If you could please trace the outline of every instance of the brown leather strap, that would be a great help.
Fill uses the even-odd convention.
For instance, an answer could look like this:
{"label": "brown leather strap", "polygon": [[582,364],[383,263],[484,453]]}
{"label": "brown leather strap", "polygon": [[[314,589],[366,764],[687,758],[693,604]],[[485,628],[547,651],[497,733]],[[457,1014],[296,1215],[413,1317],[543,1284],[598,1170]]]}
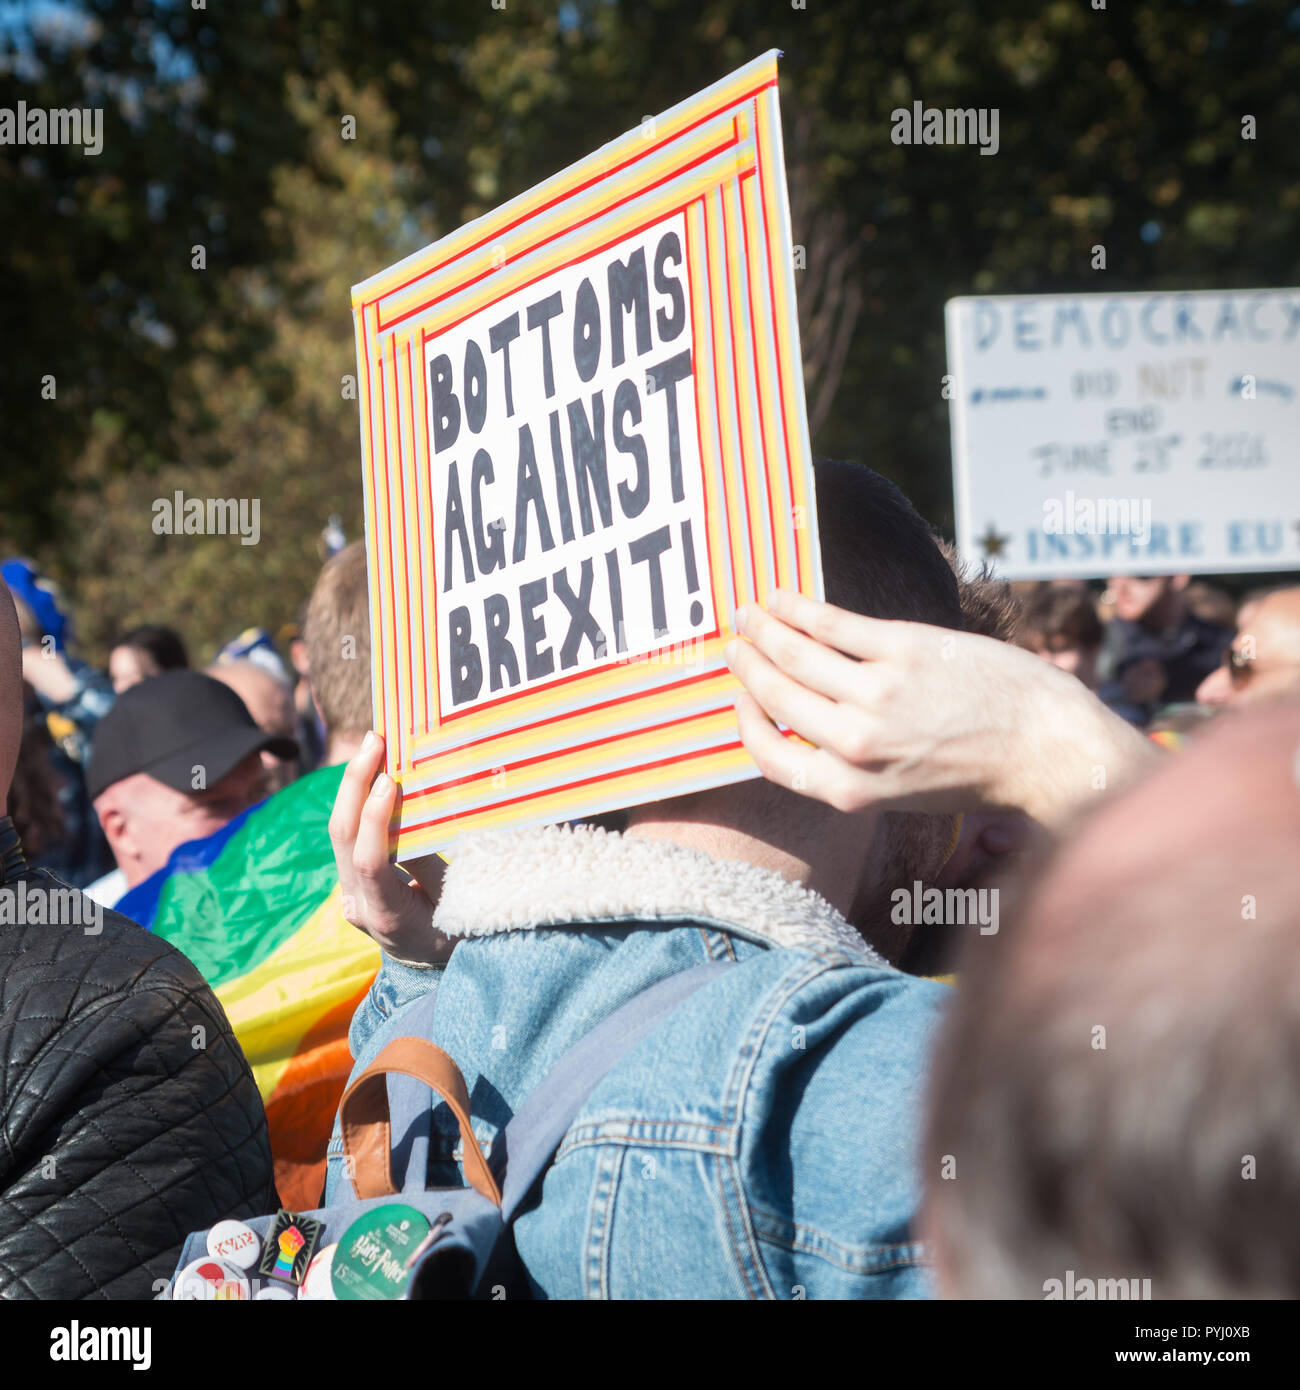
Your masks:
{"label": "brown leather strap", "polygon": [[389,1043],[370,1066],[346,1089],[340,1107],[343,1151],[357,1196],[364,1199],[397,1193],[391,1170],[391,1126],[385,1076],[390,1073],[406,1074],[429,1086],[447,1103],[458,1121],[462,1143],[462,1161],[466,1179],[475,1190],[499,1207],[502,1196],[471,1127],[468,1093],[462,1076],[453,1058],[425,1038],[406,1036]]}

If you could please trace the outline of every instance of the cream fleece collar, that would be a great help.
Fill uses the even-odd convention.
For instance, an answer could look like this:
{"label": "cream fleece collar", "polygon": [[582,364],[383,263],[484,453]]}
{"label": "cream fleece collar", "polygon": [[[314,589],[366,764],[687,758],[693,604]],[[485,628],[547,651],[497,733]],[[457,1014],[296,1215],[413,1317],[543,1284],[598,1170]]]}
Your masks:
{"label": "cream fleece collar", "polygon": [[767,945],[816,949],[835,948],[874,966],[886,964],[835,909],[817,894],[772,872],[743,862],[719,860],[668,841],[630,836],[586,826],[543,826],[465,836],[452,856],[433,923],[448,936],[468,936],[632,918],[643,920],[693,920]]}

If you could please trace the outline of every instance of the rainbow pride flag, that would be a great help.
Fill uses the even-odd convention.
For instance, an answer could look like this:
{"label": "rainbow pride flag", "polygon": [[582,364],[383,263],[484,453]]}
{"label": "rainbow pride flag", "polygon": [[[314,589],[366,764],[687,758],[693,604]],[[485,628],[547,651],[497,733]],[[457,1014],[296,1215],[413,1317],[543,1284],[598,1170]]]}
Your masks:
{"label": "rainbow pride flag", "polygon": [[313,772],[248,810],[213,835],[178,847],[165,868],[127,893],[116,908],[185,952],[209,981],[226,1012],[250,1064],[266,1106],[277,1185],[282,1202],[295,1211],[317,1206],[323,1185],[325,1154],[333,1120],[352,1062],[346,1039],[350,1020],[380,966],[380,948],[344,919],[328,833],[328,817],[344,770],[341,764]]}

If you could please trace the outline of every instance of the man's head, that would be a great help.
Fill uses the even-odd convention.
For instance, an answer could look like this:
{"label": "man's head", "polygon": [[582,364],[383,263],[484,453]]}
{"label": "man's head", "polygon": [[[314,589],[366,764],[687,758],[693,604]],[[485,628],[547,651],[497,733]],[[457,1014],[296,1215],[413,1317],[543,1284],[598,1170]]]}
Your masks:
{"label": "man's head", "polygon": [[1016,639],[1018,644],[1078,678],[1089,689],[1095,688],[1097,659],[1101,648],[1103,633],[1091,595],[1088,591],[1047,585],[1038,589],[1027,599]]}
{"label": "man's head", "polygon": [[305,627],[305,636],[309,676],[314,696],[328,735],[326,761],[332,763],[345,760],[353,754],[369,728],[372,719],[369,602],[365,548],[361,542],[353,542],[324,565],[309,602]]}
{"label": "man's head", "polygon": [[289,760],[298,756],[294,740],[265,733],[254,722],[239,696],[229,687],[202,674],[188,670],[165,673],[127,689],[97,727],[87,774],[88,789],[116,860],[132,886],[162,867],[176,846],[212,833],[267,794],[266,777],[261,758],[264,751]]}
{"label": "man's head", "polygon": [[[773,870],[818,892],[836,907],[885,955],[896,959],[906,944],[909,929],[892,923],[888,907],[891,890],[936,875],[953,838],[953,817],[874,812],[844,813],[760,779],[636,808],[629,812],[629,832],[689,843],[721,858],[740,858]],[[873,617],[908,620],[959,629],[964,626],[957,579],[924,521],[894,485],[862,465],[817,459],[815,466],[818,523],[827,601],[842,608]]]}
{"label": "man's head", "polygon": [[1202,682],[1195,695],[1199,704],[1240,707],[1300,689],[1300,586],[1274,590],[1241,607],[1236,637],[1225,655],[1223,663]]}
{"label": "man's head", "polygon": [[[229,687],[238,695],[259,728],[272,737],[293,741],[296,725],[296,717],[291,688],[264,667],[246,659],[219,663],[209,668],[208,674]],[[296,761],[276,757],[272,752],[264,750],[262,756],[269,790],[278,790],[295,779],[298,771]]]}
{"label": "man's head", "polygon": [[934,1243],[942,1292],[959,1297],[1059,1297],[1065,1280],[1150,1280],[1154,1298],[1300,1297],[1300,1253],[1290,1219],[1300,1202],[1300,1004],[1293,965],[1300,943],[1300,879],[1293,868],[1300,835],[1300,705],[1285,701],[1220,726],[1079,827],[1032,882],[997,936],[969,938],[958,990],[934,1066],[924,1164],[929,1192],[925,1232]]}
{"label": "man's head", "polygon": [[157,625],[144,625],[133,629],[119,638],[110,651],[108,669],[115,693],[119,693],[140,681],[173,669],[186,669],[189,663],[183,641],[173,629]]}
{"label": "man's head", "polygon": [[7,586],[0,585],[0,815],[7,814],[8,795],[16,764],[23,730],[23,685],[21,640],[17,614]]}
{"label": "man's head", "polygon": [[1113,599],[1115,616],[1153,628],[1161,628],[1175,625],[1182,619],[1185,610],[1184,593],[1190,581],[1190,575],[1181,575],[1146,577],[1116,576],[1109,581],[1109,589]]}

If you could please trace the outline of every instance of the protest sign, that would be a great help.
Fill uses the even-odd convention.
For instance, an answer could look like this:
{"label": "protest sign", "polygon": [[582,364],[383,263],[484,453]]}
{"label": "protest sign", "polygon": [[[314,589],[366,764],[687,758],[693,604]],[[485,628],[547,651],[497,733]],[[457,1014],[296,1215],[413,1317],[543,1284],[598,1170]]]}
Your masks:
{"label": "protest sign", "polygon": [[953,299],[946,307],[957,536],[964,557],[989,560],[1000,576],[1014,579],[1300,568],[1300,289],[1232,291]]}
{"label": "protest sign", "polygon": [[820,564],[801,370],[774,52],[638,128],[550,180],[354,289],[374,659],[374,710],[402,796],[396,827],[399,858],[446,847],[467,830],[569,819],[758,775],[738,738],[732,702],[737,685],[722,659],[737,607],[780,585],[821,597]]}

